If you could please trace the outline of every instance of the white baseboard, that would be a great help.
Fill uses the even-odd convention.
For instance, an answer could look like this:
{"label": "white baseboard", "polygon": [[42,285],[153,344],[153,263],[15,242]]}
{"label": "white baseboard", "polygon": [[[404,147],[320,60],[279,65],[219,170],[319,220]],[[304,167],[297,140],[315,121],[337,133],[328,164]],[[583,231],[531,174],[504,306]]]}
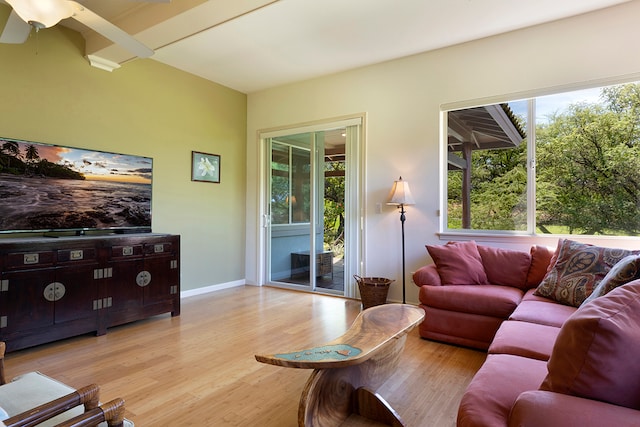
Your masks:
{"label": "white baseboard", "polygon": [[246,280],[238,280],[236,281],[219,284],[207,286],[190,290],[182,291],[180,293],[181,300],[183,298],[200,295],[208,293],[235,287],[243,286],[246,284]]}

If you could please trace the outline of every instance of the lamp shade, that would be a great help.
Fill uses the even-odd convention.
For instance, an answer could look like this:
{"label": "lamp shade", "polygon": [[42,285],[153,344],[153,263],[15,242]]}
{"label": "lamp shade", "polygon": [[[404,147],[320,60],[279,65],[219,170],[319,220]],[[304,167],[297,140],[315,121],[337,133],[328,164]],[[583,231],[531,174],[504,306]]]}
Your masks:
{"label": "lamp shade", "polygon": [[394,184],[389,194],[387,205],[414,205],[415,201],[411,193],[408,182],[403,180],[401,176],[398,180],[394,181]]}
{"label": "lamp shade", "polygon": [[6,0],[21,19],[37,28],[48,28],[55,25],[61,20],[69,17],[73,15],[73,10],[71,4],[65,0]]}

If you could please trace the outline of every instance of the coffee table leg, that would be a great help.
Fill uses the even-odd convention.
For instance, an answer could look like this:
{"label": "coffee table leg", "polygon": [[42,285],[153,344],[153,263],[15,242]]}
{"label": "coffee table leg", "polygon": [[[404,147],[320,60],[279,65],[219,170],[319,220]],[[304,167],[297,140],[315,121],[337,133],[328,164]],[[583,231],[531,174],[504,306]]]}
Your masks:
{"label": "coffee table leg", "polygon": [[310,427],[340,426],[352,413],[394,426],[403,426],[402,422],[396,412],[375,392],[396,370],[406,339],[406,334],[399,338],[390,341],[377,351],[376,355],[361,364],[335,368],[315,369],[312,373],[303,390],[299,406],[298,419],[299,426]]}
{"label": "coffee table leg", "polygon": [[403,427],[404,424],[397,412],[378,394],[365,387],[362,387],[357,390],[356,395],[355,409],[354,412],[363,417],[368,419],[377,421],[393,427]]}

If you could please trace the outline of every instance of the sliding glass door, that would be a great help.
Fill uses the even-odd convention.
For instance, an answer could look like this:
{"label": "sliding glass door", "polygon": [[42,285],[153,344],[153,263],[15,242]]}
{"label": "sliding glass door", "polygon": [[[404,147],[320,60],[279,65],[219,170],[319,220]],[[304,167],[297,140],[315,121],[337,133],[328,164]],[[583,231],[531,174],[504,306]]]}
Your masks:
{"label": "sliding glass door", "polygon": [[303,286],[311,286],[311,266],[309,262],[313,240],[312,213],[312,191],[316,191],[312,186],[312,154],[311,150],[313,134],[309,133],[270,139],[270,154],[271,152],[269,209],[270,213],[270,263],[271,281],[299,284]]}
{"label": "sliding glass door", "polygon": [[324,129],[290,133],[286,132],[263,139],[267,149],[267,175],[265,192],[266,266],[266,282],[277,286],[352,296],[350,280],[344,280],[357,271],[359,252],[359,238],[352,228],[358,223],[357,214],[358,198],[352,196],[353,201],[349,200],[348,194],[357,194],[358,190],[349,192],[350,184],[356,187],[359,180],[349,175],[350,165],[348,154],[355,150],[350,146],[357,146],[359,126],[328,127]]}

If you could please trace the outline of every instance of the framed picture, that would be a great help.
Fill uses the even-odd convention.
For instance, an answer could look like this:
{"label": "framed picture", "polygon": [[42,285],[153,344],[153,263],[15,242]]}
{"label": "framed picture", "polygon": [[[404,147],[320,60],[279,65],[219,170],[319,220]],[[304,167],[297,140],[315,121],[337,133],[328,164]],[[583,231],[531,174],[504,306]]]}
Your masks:
{"label": "framed picture", "polygon": [[193,181],[217,183],[220,183],[220,155],[203,153],[201,152],[192,151],[192,175],[191,180]]}

